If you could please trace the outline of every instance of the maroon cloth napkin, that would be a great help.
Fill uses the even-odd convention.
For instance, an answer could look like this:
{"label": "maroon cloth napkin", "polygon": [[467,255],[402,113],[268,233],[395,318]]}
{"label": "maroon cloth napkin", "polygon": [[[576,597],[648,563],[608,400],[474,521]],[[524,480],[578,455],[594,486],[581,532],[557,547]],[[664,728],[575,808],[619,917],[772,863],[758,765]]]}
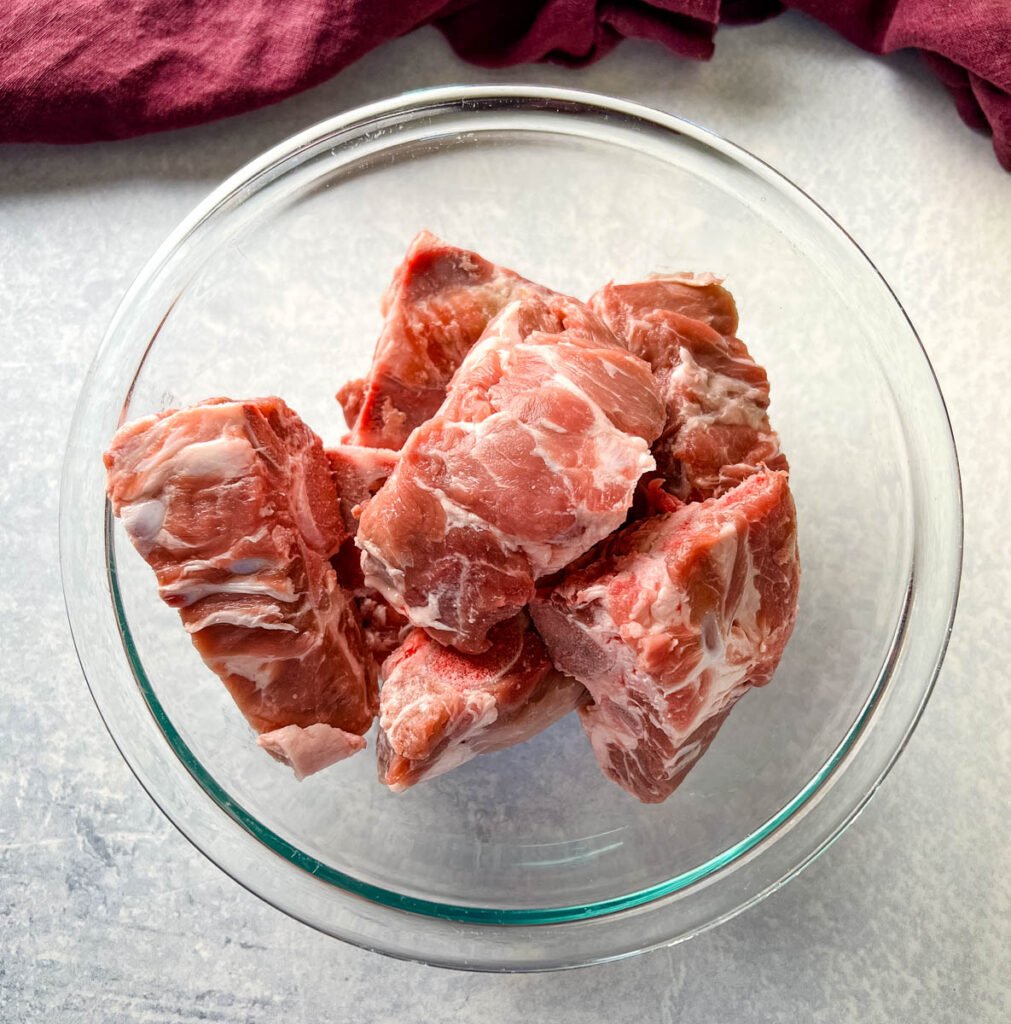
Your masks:
{"label": "maroon cloth napkin", "polygon": [[476,64],[498,66],[545,60],[581,65],[600,58],[625,37],[652,39],[685,58],[710,58],[718,24],[761,20],[789,7],[806,11],[867,50],[882,54],[905,48],[919,49],[952,95],[963,119],[974,128],[992,132],[997,159],[1011,171],[1011,0],[722,0],[442,0],[40,0],[1,0],[0,5],[0,141],[79,142],[119,138],[198,123],[259,107],[321,82],[384,41],[424,24],[437,24],[459,55]]}

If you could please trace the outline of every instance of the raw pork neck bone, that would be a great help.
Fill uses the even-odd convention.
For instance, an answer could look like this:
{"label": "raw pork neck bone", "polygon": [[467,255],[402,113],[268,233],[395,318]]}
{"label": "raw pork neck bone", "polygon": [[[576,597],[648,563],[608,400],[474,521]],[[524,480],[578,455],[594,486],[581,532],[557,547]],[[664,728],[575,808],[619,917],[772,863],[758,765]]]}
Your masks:
{"label": "raw pork neck bone", "polygon": [[591,297],[589,303],[619,337],[625,338],[634,332],[635,322],[642,313],[652,310],[664,310],[676,313],[702,323],[724,337],[735,336],[739,324],[738,313],[732,294],[722,286],[722,280],[711,273],[654,274],[642,280],[621,285],[610,282]]}
{"label": "raw pork neck bone", "polygon": [[337,492],[342,519],[349,539],[357,532],[359,511],[391,474],[398,460],[398,452],[388,449],[342,444],[325,450],[335,488]]}
{"label": "raw pork neck bone", "polygon": [[473,252],[451,246],[425,230],[413,240],[384,297],[382,308],[385,319],[367,378],[347,383],[337,394],[350,428],[347,441],[359,445],[400,449],[412,430],[433,415],[443,401],[450,378],[492,318],[513,299],[528,295],[547,294],[547,290],[502,267],[494,265]]}
{"label": "raw pork neck bone", "polygon": [[332,561],[342,585],[352,593],[360,617],[366,646],[378,672],[378,664],[397,647],[411,626],[406,618],[392,608],[377,591],[365,585],[360,563],[360,553],[353,541],[362,508],[391,474],[399,457],[398,452],[387,449],[342,444],[325,450],[339,499],[341,512],[348,535],[338,554]]}
{"label": "raw pork neck bone", "polygon": [[684,506],[677,511],[628,526],[606,542],[596,562],[569,575],[534,602],[530,611],[556,666],[585,684],[594,702],[580,711],[584,727],[605,774],[644,802],[660,802],[670,795],[707,748],[734,703],[749,688],[770,681],[796,620],[799,579],[795,511],[785,473],[760,470],[722,497]]}
{"label": "raw pork neck bone", "polygon": [[585,687],[554,669],[542,642],[523,613],[490,630],[491,647],[481,655],[466,655],[438,644],[422,630],[414,629],[384,664],[378,747],[380,780],[397,792],[447,772],[478,755],[506,748],[531,738],[587,700]]}
{"label": "raw pork neck bone", "polygon": [[138,420],[119,429],[105,457],[109,499],[134,545],[156,573],[161,597],[178,611],[204,661],[219,675],[267,750],[304,775],[359,750],[379,704],[375,676],[368,667],[360,625],[350,596],[341,588],[330,562],[345,536],[338,499],[319,438],[277,397],[238,402],[224,398]]}
{"label": "raw pork neck bone", "polygon": [[683,500],[697,501],[725,493],[762,465],[775,470],[788,468],[768,419],[769,385],[765,370],[754,362],[744,344],[733,335],[737,328],[737,311],[730,293],[711,275],[680,274],[622,285],[608,284],[591,298],[590,305],[632,352],[649,362],[658,380],[667,409],[666,425],[652,448],[658,469],[672,493]]}
{"label": "raw pork neck bone", "polygon": [[562,568],[624,522],[639,476],[655,467],[648,448],[663,423],[663,410],[649,365],[629,353],[583,304],[560,295],[513,302],[494,320],[458,370],[439,411],[412,433],[390,478],[364,509],[357,534],[366,581],[417,626],[460,651],[477,654],[489,648],[488,629],[520,612],[534,594],[534,581]]}

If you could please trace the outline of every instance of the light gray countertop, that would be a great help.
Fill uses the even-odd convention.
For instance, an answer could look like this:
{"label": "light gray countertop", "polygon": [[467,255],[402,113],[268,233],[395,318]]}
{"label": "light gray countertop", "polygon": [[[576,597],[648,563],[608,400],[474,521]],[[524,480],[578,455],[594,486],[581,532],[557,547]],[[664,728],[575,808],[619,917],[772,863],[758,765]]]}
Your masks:
{"label": "light gray countertop", "polygon": [[[886,60],[866,56],[808,20],[791,16],[754,28],[724,31],[710,66],[683,63],[650,45],[625,44],[603,62],[581,72],[543,66],[490,73],[461,64],[432,29],[389,44],[326,85],[270,109],[205,127],[126,142],[73,148],[0,147],[0,447],[0,1022],[343,1021],[370,1022],[657,1021],[994,1022],[1010,1019],[1011,898],[1011,705],[1005,641],[1011,626],[1011,564],[1007,504],[1011,467],[1008,427],[1011,178],[997,166],[987,140],[964,129],[946,95],[910,54]],[[417,85],[482,81],[536,81],[621,95],[671,110],[731,138],[776,166],[827,208],[860,243],[890,282],[921,334],[948,403],[961,458],[966,506],[966,550],[962,596],[951,647],[935,693],[909,748],[857,824],[799,878],[750,912],[684,945],[615,964],[556,975],[474,976],[400,963],[343,945],[284,917],[229,880],[176,833],[134,781],[100,723],[76,661],[62,607],[56,537],[59,469],[79,383],[116,305],[147,257],[185,213],[228,173],[284,137],[335,112]]]}

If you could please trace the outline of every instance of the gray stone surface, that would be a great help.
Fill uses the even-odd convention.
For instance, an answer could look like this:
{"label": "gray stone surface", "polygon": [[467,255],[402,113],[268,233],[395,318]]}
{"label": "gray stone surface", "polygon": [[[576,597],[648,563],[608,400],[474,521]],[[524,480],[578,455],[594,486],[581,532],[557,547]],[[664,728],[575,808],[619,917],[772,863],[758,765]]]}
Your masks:
{"label": "gray stone surface", "polygon": [[[206,127],[113,145],[0,148],[0,643],[0,1020],[7,1022],[357,1021],[362,1022],[524,1021],[997,1022],[1009,1019],[1011,791],[1007,660],[1002,649],[1011,619],[1011,558],[1005,497],[1011,480],[1011,447],[1007,432],[1008,273],[1011,268],[1011,179],[996,166],[987,141],[964,130],[945,95],[912,58],[871,59],[802,18],[790,17],[753,29],[724,32],[711,66],[688,66],[647,45],[626,45],[596,67],[576,72],[550,67],[486,73],[460,64],[432,30],[395,42],[328,84],[274,108]],[[296,130],[342,109],[412,86],[463,81],[537,81],[609,92],[659,105],[713,128],[761,155],[806,189],[848,228],[891,282],[921,333],[949,404],[964,469],[967,539],[963,595],[950,651],[932,702],[907,751],[859,822],[803,875],[757,908],[686,945],[612,965],[555,975],[476,977],[391,961],[315,934],[248,895],[193,850],[161,816],[131,777],[102,727],[77,666],[63,614],[56,541],[59,466],[79,383],[115,306],[152,249],[200,197],[245,160]]]}

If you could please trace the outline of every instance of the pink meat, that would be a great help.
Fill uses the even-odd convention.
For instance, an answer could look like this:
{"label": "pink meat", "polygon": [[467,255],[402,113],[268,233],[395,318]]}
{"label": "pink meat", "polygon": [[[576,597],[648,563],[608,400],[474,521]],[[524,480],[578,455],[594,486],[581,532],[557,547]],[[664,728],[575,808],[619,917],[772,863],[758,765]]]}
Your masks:
{"label": "pink meat", "polygon": [[585,684],[594,702],[581,711],[584,727],[605,774],[646,803],[666,800],[703,753],[732,706],[747,689],[770,681],[795,623],[799,580],[795,510],[785,473],[760,470],[727,494],[628,526],[603,545],[597,559],[538,596],[530,611],[557,667]]}
{"label": "pink meat", "polygon": [[554,295],[510,304],[494,321],[457,371],[440,411],[413,432],[390,479],[364,508],[357,535],[367,584],[380,592],[392,606],[441,641],[470,654],[488,649],[488,629],[518,613],[534,594],[534,581],[565,566],[624,522],[639,476],[655,467],[648,448],[663,423],[663,411],[650,367],[627,351],[586,307],[572,299]]}
{"label": "pink meat", "polygon": [[614,332],[623,338],[634,332],[636,321],[642,313],[652,310],[665,310],[679,314],[704,324],[723,336],[730,337],[736,334],[739,323],[736,305],[731,292],[723,287],[721,279],[712,274],[675,273],[666,275],[657,273],[639,281],[619,285],[612,282],[602,288],[589,300],[591,307],[608,322]]}
{"label": "pink meat", "polygon": [[389,449],[342,444],[325,451],[339,499],[341,515],[348,538],[353,537],[357,530],[358,513],[365,502],[378,490],[395,468],[399,453]]}
{"label": "pink meat", "polygon": [[305,727],[291,725],[259,735],[257,742],[259,746],[280,762],[292,768],[298,780],[320,771],[364,749],[366,745],[364,737],[343,731],[322,723],[318,723]]}
{"label": "pink meat", "polygon": [[413,240],[383,299],[384,325],[376,346],[368,377],[348,383],[337,393],[350,429],[347,440],[357,445],[400,449],[413,429],[431,417],[442,403],[449,380],[491,319],[514,298],[545,293],[546,289],[484,259],[476,253],[447,244],[425,230]]}
{"label": "pink meat", "polygon": [[337,491],[343,520],[348,535],[332,562],[343,587],[352,593],[361,620],[366,647],[378,673],[378,666],[399,644],[411,627],[409,621],[389,605],[378,592],[365,585],[360,563],[360,553],[353,541],[362,508],[383,484],[395,467],[400,453],[387,449],[342,444],[325,450]]}
{"label": "pink meat", "polygon": [[163,600],[176,607],[201,656],[221,678],[254,730],[267,734],[291,725],[306,728],[319,724],[350,735],[338,741],[355,748],[377,711],[378,695],[356,610],[330,563],[346,535],[327,460],[318,437],[279,398],[233,401],[224,398],[134,421],[119,429],[105,457],[110,501],[136,548],[155,571]]}
{"label": "pink meat", "polygon": [[725,493],[762,465],[775,470],[788,468],[768,419],[769,385],[765,370],[756,364],[742,341],[733,336],[738,319],[731,295],[710,275],[655,277],[628,285],[607,284],[590,299],[591,306],[634,353],[649,362],[656,376],[667,407],[666,425],[651,449],[670,490],[681,499],[695,501]]}
{"label": "pink meat", "polygon": [[480,754],[500,750],[531,738],[587,700],[584,686],[556,671],[527,617],[523,613],[491,630],[491,647],[481,655],[465,655],[436,643],[422,630],[414,630],[384,665],[378,748],[380,779],[396,792],[442,774]]}

